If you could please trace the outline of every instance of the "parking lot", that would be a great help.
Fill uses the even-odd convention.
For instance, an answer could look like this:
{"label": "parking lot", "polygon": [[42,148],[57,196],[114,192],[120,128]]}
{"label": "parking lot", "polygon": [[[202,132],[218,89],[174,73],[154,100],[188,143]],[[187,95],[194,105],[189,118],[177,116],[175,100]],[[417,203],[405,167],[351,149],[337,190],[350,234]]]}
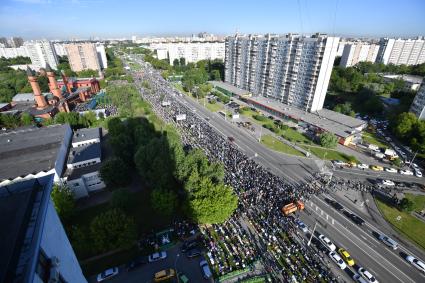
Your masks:
{"label": "parking lot", "polygon": [[[203,257],[197,257],[189,259],[185,254],[180,251],[181,243],[179,243],[167,251],[167,258],[159,261],[145,264],[138,267],[131,271],[126,271],[124,266],[119,266],[119,274],[106,282],[135,283],[146,283],[154,282],[153,278],[155,273],[162,270],[171,268],[183,273],[186,275],[190,282],[211,282],[213,281],[204,279],[199,263]],[[91,277],[88,282],[97,282],[95,276]],[[177,283],[177,280],[173,281]]]}

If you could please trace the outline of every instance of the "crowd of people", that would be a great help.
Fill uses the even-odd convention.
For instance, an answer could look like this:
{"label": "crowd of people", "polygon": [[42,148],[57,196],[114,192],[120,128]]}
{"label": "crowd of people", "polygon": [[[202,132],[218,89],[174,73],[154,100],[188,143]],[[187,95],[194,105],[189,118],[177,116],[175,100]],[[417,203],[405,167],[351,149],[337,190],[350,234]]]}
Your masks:
{"label": "crowd of people", "polygon": [[[161,75],[148,64],[142,62],[142,71],[135,73],[135,81],[144,99],[150,102],[155,113],[167,122],[175,124],[179,130],[184,144],[202,149],[211,161],[221,161],[225,168],[225,183],[233,187],[239,198],[239,205],[237,210],[227,222],[202,231],[205,237],[205,243],[209,251],[208,255],[210,263],[219,276],[237,269],[242,269],[254,261],[260,260],[268,274],[272,274],[277,281],[290,282],[316,282],[320,278],[328,283],[336,280],[326,265],[322,263],[323,258],[311,248],[302,245],[302,239],[298,234],[293,219],[283,216],[280,209],[285,204],[298,200],[307,200],[311,195],[323,192],[325,186],[321,186],[321,180],[313,179],[301,184],[294,185],[268,171],[254,160],[243,153],[229,140],[214,130],[207,121],[198,115],[178,98],[183,95],[171,86]],[[186,114],[183,120],[175,121],[178,114]],[[166,107],[162,106],[163,101],[171,102]]]}

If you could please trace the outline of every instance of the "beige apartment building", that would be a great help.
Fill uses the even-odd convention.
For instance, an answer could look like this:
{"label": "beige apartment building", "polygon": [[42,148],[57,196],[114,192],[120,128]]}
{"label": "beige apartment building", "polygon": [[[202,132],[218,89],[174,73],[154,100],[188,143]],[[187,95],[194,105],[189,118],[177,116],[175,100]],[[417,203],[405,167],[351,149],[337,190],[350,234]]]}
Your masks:
{"label": "beige apartment building", "polygon": [[91,43],[72,43],[70,44],[66,44],[65,47],[68,57],[70,66],[73,71],[78,72],[84,70],[101,70],[101,64],[100,64],[95,44]]}

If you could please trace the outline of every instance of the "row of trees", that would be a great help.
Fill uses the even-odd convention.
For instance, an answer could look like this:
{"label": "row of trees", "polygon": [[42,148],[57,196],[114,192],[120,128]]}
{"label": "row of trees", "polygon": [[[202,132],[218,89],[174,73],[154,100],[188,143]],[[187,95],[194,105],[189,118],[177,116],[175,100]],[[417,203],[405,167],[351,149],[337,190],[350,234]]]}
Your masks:
{"label": "row of trees", "polygon": [[425,153],[425,121],[418,119],[413,113],[409,112],[405,112],[398,115],[391,121],[390,126],[391,130],[396,137],[400,140],[407,144],[412,150],[417,151],[421,153]]}
{"label": "row of trees", "polygon": [[0,128],[12,129],[23,126],[29,126],[35,123],[32,116],[27,113],[22,113],[21,115],[9,114],[4,114],[0,115]]}

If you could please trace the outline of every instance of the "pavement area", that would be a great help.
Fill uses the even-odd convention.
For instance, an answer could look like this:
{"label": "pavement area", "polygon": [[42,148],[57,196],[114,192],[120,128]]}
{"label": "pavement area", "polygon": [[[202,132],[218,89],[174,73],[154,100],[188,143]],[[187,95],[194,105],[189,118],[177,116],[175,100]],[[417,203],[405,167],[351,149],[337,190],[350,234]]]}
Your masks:
{"label": "pavement area", "polygon": [[[107,281],[111,283],[117,282],[122,283],[149,283],[154,282],[153,279],[155,273],[164,269],[171,268],[183,273],[187,276],[190,282],[203,283],[212,282],[214,281],[204,279],[199,264],[201,257],[197,257],[189,259],[186,255],[180,252],[181,242],[167,251],[167,258],[159,261],[143,265],[131,271],[126,271],[124,265],[119,267],[119,274],[115,277]],[[93,276],[87,281],[92,282],[96,282],[96,276]]]}

